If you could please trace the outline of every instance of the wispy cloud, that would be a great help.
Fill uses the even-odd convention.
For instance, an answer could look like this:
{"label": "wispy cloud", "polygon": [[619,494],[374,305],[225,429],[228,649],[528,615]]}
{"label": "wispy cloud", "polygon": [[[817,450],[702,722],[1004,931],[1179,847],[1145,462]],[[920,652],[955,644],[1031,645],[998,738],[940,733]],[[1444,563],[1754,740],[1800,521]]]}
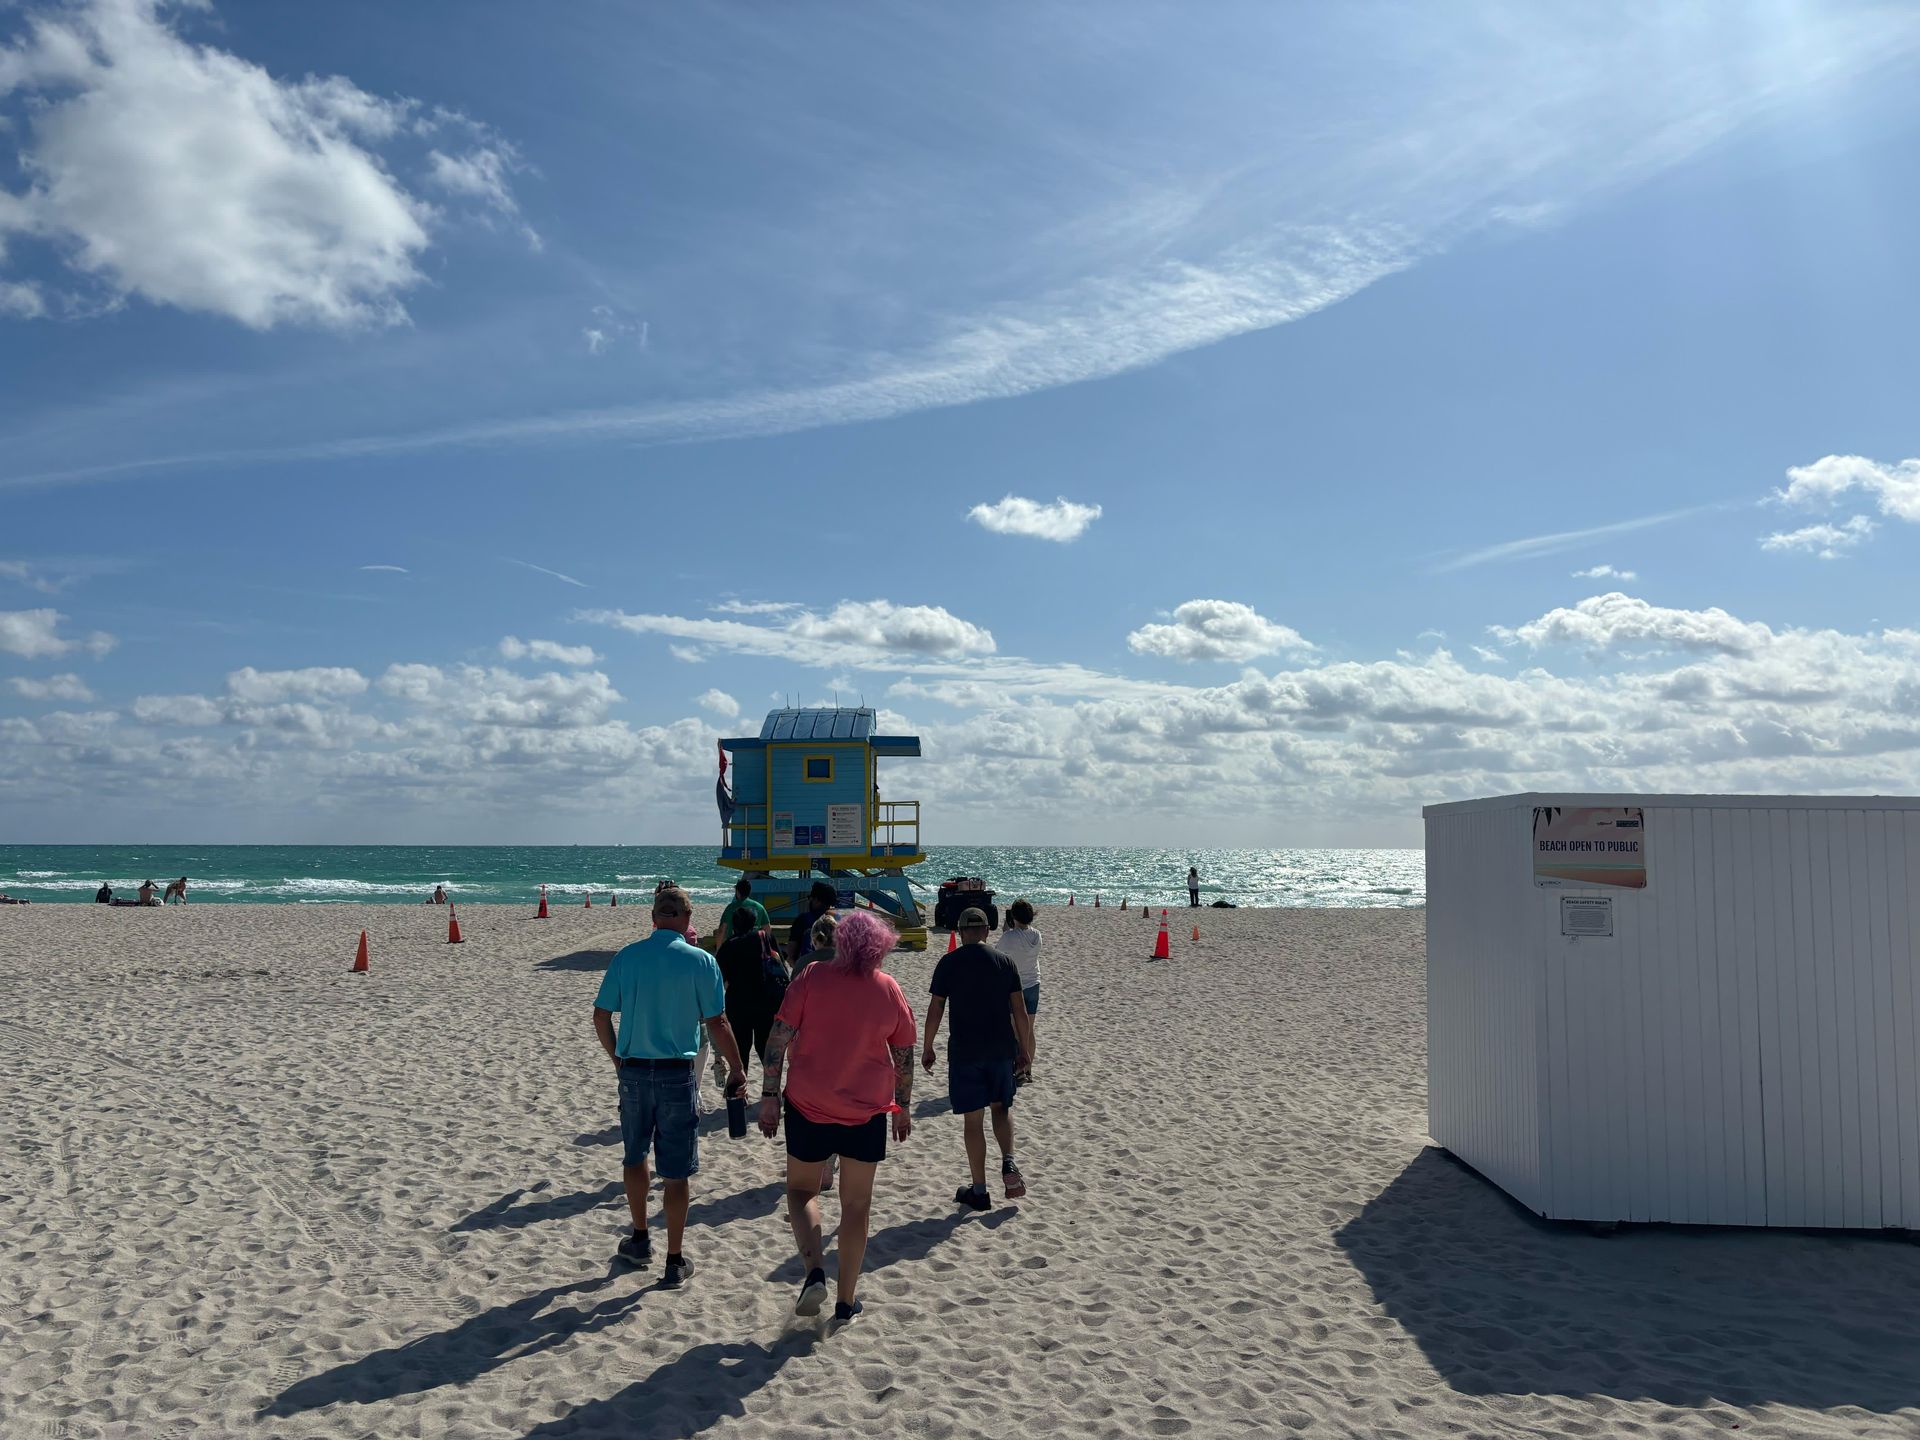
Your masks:
{"label": "wispy cloud", "polygon": [[1715,502],[1576,530],[1556,532],[1497,543],[1443,560],[1432,567],[1431,573],[1448,573],[1488,563],[1534,558],[1562,552],[1596,540],[1653,528],[1714,511],[1740,507],[1739,502]]}
{"label": "wispy cloud", "polygon": [[579,588],[593,588],[584,582],[563,573],[526,561],[503,556],[508,562],[542,574]]}
{"label": "wispy cloud", "polygon": [[1825,560],[1835,560],[1850,552],[1873,534],[1877,528],[1876,522],[1867,515],[1855,515],[1841,525],[1817,523],[1794,530],[1769,534],[1760,541],[1761,549],[1774,552],[1795,551],[1810,552]]}
{"label": "wispy cloud", "polygon": [[1613,579],[1625,582],[1630,582],[1638,579],[1637,572],[1618,568],[1610,564],[1603,563],[1571,572],[1571,578],[1592,580]]}
{"label": "wispy cloud", "polygon": [[410,573],[409,569],[397,565],[385,564],[369,564],[358,567],[363,571],[372,572],[406,574]]}

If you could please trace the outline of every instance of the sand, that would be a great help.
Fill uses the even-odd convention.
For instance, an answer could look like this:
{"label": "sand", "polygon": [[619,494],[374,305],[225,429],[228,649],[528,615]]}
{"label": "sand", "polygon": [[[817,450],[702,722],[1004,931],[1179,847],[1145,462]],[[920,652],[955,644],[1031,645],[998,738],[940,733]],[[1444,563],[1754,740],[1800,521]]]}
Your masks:
{"label": "sand", "polygon": [[[1420,911],[1202,911],[1199,947],[1180,931],[1171,964],[1148,965],[1149,922],[1111,909],[1046,912],[1039,1067],[1016,1110],[1029,1196],[973,1217],[950,1205],[964,1171],[959,1124],[923,1075],[914,1135],[881,1170],[861,1319],[840,1332],[790,1315],[799,1270],[782,1217],[777,1146],[707,1133],[687,1246],[698,1272],[679,1293],[608,1265],[623,1226],[614,1080],[590,1033],[590,1001],[608,953],[641,931],[639,911],[462,908],[467,945],[446,946],[444,912],[414,907],[198,906],[160,911],[40,906],[0,911],[0,1079],[6,1098],[0,1193],[0,1436],[15,1437],[400,1436],[1677,1435],[1920,1435],[1920,1247],[1886,1237],[1631,1228],[1607,1239],[1535,1220],[1426,1142]],[[893,967],[918,1005],[934,955],[896,955]],[[360,927],[372,932],[372,973],[346,973]]]}

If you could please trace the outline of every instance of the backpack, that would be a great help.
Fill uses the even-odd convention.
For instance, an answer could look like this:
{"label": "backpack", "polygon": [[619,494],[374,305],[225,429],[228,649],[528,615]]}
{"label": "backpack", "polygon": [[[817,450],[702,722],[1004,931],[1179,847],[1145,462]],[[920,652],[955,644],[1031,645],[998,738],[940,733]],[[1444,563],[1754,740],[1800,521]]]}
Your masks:
{"label": "backpack", "polygon": [[791,977],[771,928],[761,928],[758,933],[761,942],[763,984],[771,1010],[778,1010],[790,983]]}

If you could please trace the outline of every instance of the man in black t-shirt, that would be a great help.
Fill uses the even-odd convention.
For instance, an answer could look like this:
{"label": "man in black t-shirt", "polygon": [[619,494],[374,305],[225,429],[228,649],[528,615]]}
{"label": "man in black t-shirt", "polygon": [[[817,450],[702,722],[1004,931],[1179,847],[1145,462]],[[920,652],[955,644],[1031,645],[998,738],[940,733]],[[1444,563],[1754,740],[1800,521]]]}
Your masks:
{"label": "man in black t-shirt", "polygon": [[963,943],[938,961],[931,980],[922,1061],[929,1073],[935,1065],[934,1041],[949,1004],[953,1013],[948,1048],[949,1095],[953,1110],[962,1115],[971,1182],[956,1193],[956,1203],[981,1211],[991,1206],[986,1186],[984,1112],[991,1108],[994,1136],[1002,1156],[1002,1178],[1008,1200],[1025,1195],[1025,1181],[1013,1157],[1014,1141],[1010,1110],[1015,1097],[1015,1070],[1030,1068],[1035,1044],[1018,971],[1009,957],[985,944],[990,931],[985,913],[970,907],[959,916],[958,932]]}

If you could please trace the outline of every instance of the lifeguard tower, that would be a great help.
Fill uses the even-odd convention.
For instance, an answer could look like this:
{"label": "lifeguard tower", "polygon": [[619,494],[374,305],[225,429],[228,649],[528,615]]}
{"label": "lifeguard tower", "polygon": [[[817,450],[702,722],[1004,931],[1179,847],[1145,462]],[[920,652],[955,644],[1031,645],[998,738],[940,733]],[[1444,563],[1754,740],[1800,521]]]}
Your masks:
{"label": "lifeguard tower", "polygon": [[[873,709],[814,708],[769,711],[758,737],[720,740],[721,782],[717,789],[724,836],[719,865],[744,873],[772,919],[789,921],[803,913],[812,884],[823,878],[835,885],[838,908],[852,908],[864,899],[897,925],[903,948],[922,950],[927,946],[926,924],[903,870],[926,859],[920,848],[918,800],[881,800],[877,765],[883,759],[919,757],[919,737],[876,735]],[[725,788],[728,753],[734,760],[731,792]]]}

